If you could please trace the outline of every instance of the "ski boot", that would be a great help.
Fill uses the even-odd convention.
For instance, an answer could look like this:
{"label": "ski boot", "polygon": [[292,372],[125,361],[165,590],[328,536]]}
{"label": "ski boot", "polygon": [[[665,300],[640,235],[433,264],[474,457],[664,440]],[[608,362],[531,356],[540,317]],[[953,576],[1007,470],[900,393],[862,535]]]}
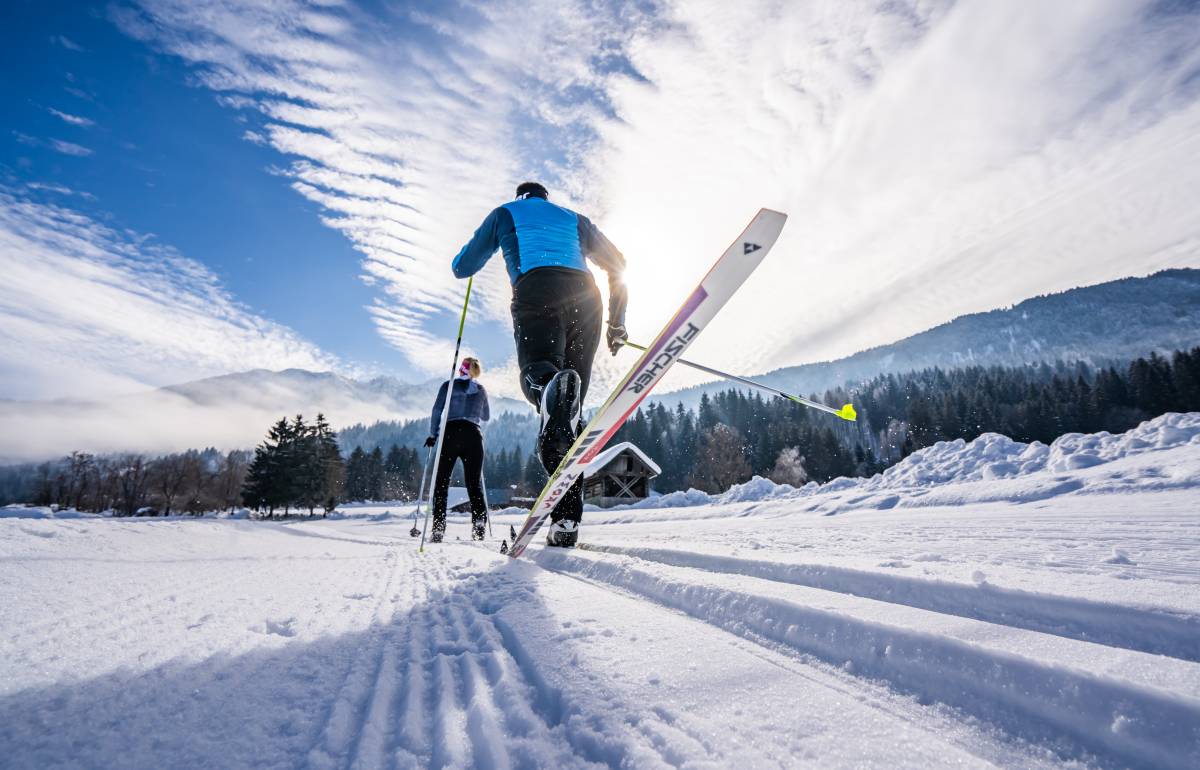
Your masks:
{"label": "ski boot", "polygon": [[553,547],[574,548],[577,542],[579,526],[577,522],[569,519],[563,519],[552,522],[548,530],[546,541],[547,545]]}
{"label": "ski boot", "polygon": [[483,541],[485,538],[485,522],[480,522],[472,524],[472,540],[477,541]]}
{"label": "ski boot", "polygon": [[430,533],[429,543],[442,543],[444,536],[444,530],[435,529]]}
{"label": "ski boot", "polygon": [[571,369],[563,369],[543,388],[540,407],[541,425],[537,445],[538,456],[547,473],[553,473],[577,437],[582,414],[581,381],[577,372]]}

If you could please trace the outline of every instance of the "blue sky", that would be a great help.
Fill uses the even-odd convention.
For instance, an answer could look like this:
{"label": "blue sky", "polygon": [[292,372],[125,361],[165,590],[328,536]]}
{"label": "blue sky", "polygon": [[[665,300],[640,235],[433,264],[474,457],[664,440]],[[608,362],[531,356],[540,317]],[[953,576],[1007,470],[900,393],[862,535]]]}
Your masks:
{"label": "blue sky", "polygon": [[[206,90],[192,86],[187,66],[176,57],[163,55],[122,33],[107,16],[107,3],[19,1],[8,10],[0,42],[0,99],[5,104],[9,131],[1,137],[3,172],[16,183],[58,185],[90,195],[70,200],[72,206],[97,218],[150,235],[209,266],[236,297],[259,312],[348,359],[383,363],[395,355],[372,329],[365,307],[373,294],[353,269],[356,259],[351,243],[319,222],[318,207],[291,191],[286,180],[266,172],[280,160],[275,152],[242,139],[248,126]],[[48,144],[54,140],[70,142],[91,151],[84,157],[61,153]],[[41,189],[33,197],[61,203],[63,195]],[[93,122],[83,126],[69,123],[51,110]]]}
{"label": "blue sky", "polygon": [[[914,333],[958,315],[1013,303],[1031,295],[1200,262],[1200,19],[1194,4],[1102,0],[1086,3],[1013,4],[974,0],[659,3],[514,0],[403,3],[338,0],[120,0],[100,3],[15,1],[0,11],[0,96],[5,106],[0,155],[0,398],[97,397],[246,369],[298,367],[424,381],[448,366],[462,288],[446,264],[484,215],[526,177],[547,181],[555,200],[585,210],[628,256],[632,336],[649,339],[722,248],[761,205],[792,215],[776,250],[695,347],[698,360],[747,373],[844,355]],[[478,278],[465,346],[486,362],[495,391],[515,394],[506,277],[497,259]],[[632,361],[604,358],[596,373],[610,382]],[[667,386],[690,384],[688,372],[677,372]]]}

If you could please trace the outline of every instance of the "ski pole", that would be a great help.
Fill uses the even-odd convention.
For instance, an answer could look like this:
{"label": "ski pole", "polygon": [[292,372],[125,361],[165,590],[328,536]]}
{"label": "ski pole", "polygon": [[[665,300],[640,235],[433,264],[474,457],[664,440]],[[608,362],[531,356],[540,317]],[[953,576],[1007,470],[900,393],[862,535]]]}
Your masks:
{"label": "ski pole", "polygon": [[[835,415],[843,420],[856,421],[856,413],[852,404],[848,403],[839,409],[796,395],[788,393],[784,391],[762,383],[718,370],[682,358],[677,360],[678,363],[700,371],[780,396],[808,407]],[[626,340],[623,344],[640,351],[646,352],[646,347]]]}
{"label": "ski pole", "polygon": [[488,532],[489,538],[492,538],[492,527],[490,515],[490,505],[487,496],[486,478],[481,469],[480,478],[485,505],[485,518],[487,522]]}
{"label": "ski pole", "polygon": [[433,452],[433,447],[428,448],[426,457],[422,467],[422,474],[419,487],[419,492],[415,511],[417,515],[420,515],[426,483],[426,479],[429,466],[429,462]]}
{"label": "ski pole", "polygon": [[425,484],[429,462],[433,449],[431,446],[427,451],[427,455],[423,464],[418,497],[414,514],[414,526],[410,533],[414,537],[421,533],[416,527],[416,517],[420,515],[422,502],[425,489]]}
{"label": "ski pole", "polygon": [[452,396],[454,379],[457,372],[458,360],[473,281],[473,275],[468,282],[458,329],[454,355],[450,376],[446,384],[446,392],[437,440],[434,449],[434,460],[431,475],[431,499],[430,504],[427,508],[423,527],[419,552],[423,553],[433,500],[435,493],[437,472],[440,462],[442,445],[446,431]]}

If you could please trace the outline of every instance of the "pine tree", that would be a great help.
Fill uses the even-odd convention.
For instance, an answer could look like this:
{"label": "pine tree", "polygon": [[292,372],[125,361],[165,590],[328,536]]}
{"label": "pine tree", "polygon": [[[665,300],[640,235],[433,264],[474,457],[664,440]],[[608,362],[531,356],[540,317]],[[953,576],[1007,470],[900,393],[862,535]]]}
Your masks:
{"label": "pine tree", "polygon": [[285,504],[288,493],[287,467],[284,461],[284,448],[290,436],[290,428],[286,419],[281,419],[269,429],[266,440],[255,449],[254,458],[248,470],[246,482],[243,493],[244,502],[257,510],[267,509],[268,516],[274,517],[275,507]]}
{"label": "pine tree", "polygon": [[320,480],[318,498],[323,509],[323,518],[334,510],[344,494],[346,471],[344,462],[339,447],[336,434],[326,420],[323,414],[318,413],[314,428]]}
{"label": "pine tree", "polygon": [[317,506],[322,506],[325,501],[325,450],[320,434],[329,431],[329,427],[320,413],[317,419],[323,426],[305,424],[301,415],[297,415],[292,425],[293,439],[291,449],[291,486],[293,494],[293,500],[298,507],[306,508],[311,517]]}
{"label": "pine tree", "polygon": [[367,456],[360,445],[354,449],[347,462],[346,468],[345,495],[348,500],[359,502],[364,501],[367,497]]}
{"label": "pine tree", "polygon": [[366,499],[378,501],[384,499],[384,456],[380,447],[375,447],[367,458],[365,478],[365,485]]}
{"label": "pine tree", "polygon": [[538,493],[544,486],[548,479],[548,475],[543,468],[535,452],[530,452],[526,461],[523,473],[523,484],[524,492],[528,495],[533,495]]}
{"label": "pine tree", "polygon": [[723,423],[717,423],[702,434],[698,451],[698,462],[692,474],[692,485],[701,490],[712,493],[723,492],[733,485],[750,479],[751,469],[744,452],[744,440],[739,431]]}
{"label": "pine tree", "polygon": [[383,496],[388,499],[403,499],[407,494],[405,474],[407,457],[397,444],[393,443],[384,460]]}

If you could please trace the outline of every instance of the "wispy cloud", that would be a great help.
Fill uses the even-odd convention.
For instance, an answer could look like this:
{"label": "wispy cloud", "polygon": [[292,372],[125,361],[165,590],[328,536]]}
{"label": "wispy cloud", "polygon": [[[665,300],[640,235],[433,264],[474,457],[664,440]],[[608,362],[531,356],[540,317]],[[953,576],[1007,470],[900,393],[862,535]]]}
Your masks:
{"label": "wispy cloud", "polygon": [[0,297],[0,392],[11,398],[100,397],[227,372],[258,368],[279,369],[292,367],[326,371],[339,366],[338,361],[286,328],[262,318],[235,302],[209,270],[140,234],[117,231],[71,209],[32,201],[18,192],[0,189],[0,274],[4,275]]}
{"label": "wispy cloud", "polygon": [[84,52],[86,49],[69,38],[62,35],[56,35],[51,37],[52,42],[68,50],[79,52]]}
{"label": "wispy cloud", "polygon": [[[445,5],[435,14],[398,10],[378,19],[357,8],[284,0],[270,3],[194,2],[146,0],[135,9],[126,5],[112,12],[121,29],[197,65],[198,79],[231,107],[257,109],[264,125],[246,134],[249,141],[265,142],[293,160],[279,172],[290,178],[297,192],[322,206],[324,223],[343,232],[363,255],[363,278],[381,290],[371,311],[381,335],[419,366],[439,372],[448,356],[452,309],[461,301],[463,286],[449,275],[448,261],[490,209],[508,198],[516,181],[556,173],[595,115],[583,106],[601,79],[595,68],[618,50],[614,36],[628,33],[617,19],[638,17],[631,7],[599,11],[587,1]],[[508,290],[501,265],[494,264],[477,284],[476,323],[506,322]],[[531,138],[557,136],[553,153]]]}
{"label": "wispy cloud", "polygon": [[85,117],[78,116],[60,111],[54,108],[47,108],[49,112],[69,124],[81,127],[90,127],[95,125],[95,121]]}
{"label": "wispy cloud", "polygon": [[14,130],[14,136],[17,142],[31,147],[48,148],[63,154],[79,157],[85,157],[94,154],[92,149],[73,143],[56,139],[43,140]]}
{"label": "wispy cloud", "polygon": [[670,305],[760,205],[788,211],[792,217],[776,250],[699,343],[695,356],[747,372],[842,355],[908,335],[963,313],[1005,305],[1029,296],[1175,265],[1200,265],[1200,68],[1200,15],[1179,5],[1131,2],[1014,4],[986,2],[695,2],[674,4],[664,26],[630,42],[631,59],[642,79],[613,77],[608,91],[618,119],[600,121],[601,146],[583,170],[612,237],[630,258],[631,326],[639,338],[653,331]]}
{"label": "wispy cloud", "polygon": [[84,90],[74,87],[68,86],[64,86],[64,91],[69,94],[84,101],[91,102],[95,101],[94,95]]}
{"label": "wispy cloud", "polygon": [[[486,212],[523,177],[549,178],[565,200],[583,203],[630,258],[631,329],[644,340],[760,205],[789,211],[792,220],[774,254],[700,342],[697,355],[746,372],[839,355],[919,331],[958,314],[998,306],[1035,294],[1197,260],[1200,228],[1193,201],[1200,199],[1200,22],[1188,6],[1123,0],[1031,4],[936,0],[884,3],[844,0],[600,4],[544,1],[447,4],[374,16],[364,7],[336,3],[145,0],[113,11],[122,29],[195,65],[198,80],[231,107],[260,112],[262,125],[247,134],[289,158],[279,172],[363,253],[362,276],[381,291],[372,313],[380,333],[419,366],[441,371],[462,289],[449,275],[445,263]],[[507,284],[497,263],[481,279],[477,323],[506,323]],[[607,380],[629,361],[599,367]]]}
{"label": "wispy cloud", "polygon": [[95,200],[95,195],[89,192],[76,190],[60,184],[50,183],[33,182],[25,186],[31,190],[47,192],[69,196],[77,196],[87,200]]}
{"label": "wispy cloud", "polygon": [[55,139],[51,139],[48,144],[50,148],[60,153],[78,157],[84,157],[92,155],[94,151],[89,148],[71,142]]}

